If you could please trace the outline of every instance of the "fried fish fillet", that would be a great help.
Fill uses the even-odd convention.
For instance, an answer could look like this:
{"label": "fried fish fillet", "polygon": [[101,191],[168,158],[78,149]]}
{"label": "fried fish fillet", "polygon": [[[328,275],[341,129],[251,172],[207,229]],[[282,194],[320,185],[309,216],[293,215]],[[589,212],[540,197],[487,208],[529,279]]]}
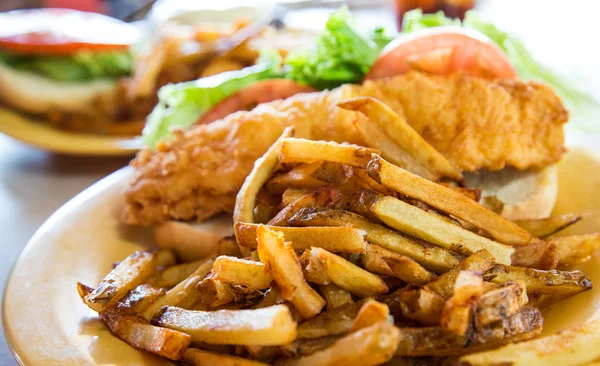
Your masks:
{"label": "fried fish fillet", "polygon": [[497,170],[510,166],[522,169],[542,167],[557,162],[564,151],[563,123],[567,122],[568,114],[561,101],[549,86],[533,82],[527,83],[514,80],[490,80],[458,74],[441,76],[412,72],[393,78],[366,82],[362,85],[346,85],[331,91],[302,94],[283,100],[262,104],[251,111],[241,111],[207,125],[199,125],[185,132],[179,130],[171,142],[159,145],[156,150],[142,150],[132,163],[135,173],[126,192],[127,203],[122,216],[123,221],[132,224],[150,224],[172,219],[200,221],[221,212],[231,212],[236,194],[257,158],[261,156],[289,124],[296,126],[296,137],[363,144],[352,122],[363,115],[336,107],[338,101],[357,96],[369,96],[377,98],[405,117],[408,123],[434,147],[463,171],[475,171],[480,169]]}

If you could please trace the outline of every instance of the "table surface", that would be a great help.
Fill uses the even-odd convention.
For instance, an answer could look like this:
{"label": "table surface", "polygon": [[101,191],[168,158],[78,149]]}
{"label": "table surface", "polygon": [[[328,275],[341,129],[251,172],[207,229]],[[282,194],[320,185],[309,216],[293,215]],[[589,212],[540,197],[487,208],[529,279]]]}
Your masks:
{"label": "table surface", "polygon": [[[34,149],[0,135],[0,231],[2,238],[0,245],[0,291],[3,291],[6,279],[17,257],[39,226],[64,203],[87,187],[128,163],[129,158],[89,158],[54,155]],[[538,59],[578,81],[600,100],[600,83],[594,85],[593,80],[600,80],[600,69],[596,68],[600,60],[600,43],[586,41],[599,26],[595,20],[600,3],[593,0],[577,0],[568,2],[563,0],[530,0],[526,2],[515,0],[483,0],[478,4],[485,18],[494,20],[497,25],[519,34]],[[0,336],[0,365],[15,364],[6,345],[4,338]],[[381,22],[382,16],[389,22],[389,16],[378,13],[365,16],[366,23]],[[302,22],[300,14],[297,21]]]}

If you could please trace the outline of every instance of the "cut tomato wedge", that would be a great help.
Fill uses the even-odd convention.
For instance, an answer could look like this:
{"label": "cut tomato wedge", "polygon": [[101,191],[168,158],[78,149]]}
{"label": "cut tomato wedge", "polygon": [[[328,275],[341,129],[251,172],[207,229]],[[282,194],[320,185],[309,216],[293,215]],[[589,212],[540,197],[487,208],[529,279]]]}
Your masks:
{"label": "cut tomato wedge", "polygon": [[414,33],[402,34],[384,48],[381,54],[364,79],[378,79],[406,73],[411,70],[415,70],[444,75],[460,71],[470,75],[491,78],[499,77],[506,78],[516,78],[517,74],[507,57],[500,48],[484,35],[475,31],[462,28],[449,26],[434,28]]}
{"label": "cut tomato wedge", "polygon": [[230,114],[242,110],[250,110],[259,104],[287,98],[300,93],[314,92],[314,89],[291,80],[285,79],[271,79],[257,82],[231,95],[220,102],[203,115],[201,117],[196,124],[206,124],[225,117]]}
{"label": "cut tomato wedge", "polygon": [[81,51],[95,52],[124,50],[138,39],[138,32],[134,26],[116,19],[104,15],[65,9],[32,9],[0,13],[0,50],[21,54],[42,55],[69,55]]}

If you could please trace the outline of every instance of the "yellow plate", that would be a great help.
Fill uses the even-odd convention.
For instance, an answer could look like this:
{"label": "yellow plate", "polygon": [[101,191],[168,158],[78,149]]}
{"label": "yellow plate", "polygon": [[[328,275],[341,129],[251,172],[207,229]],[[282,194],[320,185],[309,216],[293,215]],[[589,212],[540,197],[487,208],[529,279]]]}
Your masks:
{"label": "yellow plate", "polygon": [[32,146],[52,152],[73,155],[100,156],[126,156],[135,154],[143,145],[139,138],[135,137],[127,137],[105,136],[67,132],[52,128],[47,125],[42,121],[23,116],[0,106],[0,132]]}
{"label": "yellow plate", "polygon": [[[118,219],[119,210],[124,202],[121,192],[131,174],[130,168],[124,168],[98,183],[79,195],[64,206],[47,221],[30,241],[14,268],[5,292],[3,308],[4,331],[8,342],[16,358],[25,365],[159,365],[168,363],[146,352],[137,351],[110,334],[98,319],[97,315],[84,306],[78,296],[75,285],[79,281],[94,286],[112,268],[112,264],[151,243],[151,230],[120,226]],[[600,231],[600,154],[581,149],[573,149],[564,158],[560,165],[560,191],[556,212],[595,212],[585,220],[568,229],[569,234]],[[581,267],[596,285],[594,289],[557,305],[546,313],[545,333],[548,334],[578,325],[600,315],[600,257],[597,256]]]}

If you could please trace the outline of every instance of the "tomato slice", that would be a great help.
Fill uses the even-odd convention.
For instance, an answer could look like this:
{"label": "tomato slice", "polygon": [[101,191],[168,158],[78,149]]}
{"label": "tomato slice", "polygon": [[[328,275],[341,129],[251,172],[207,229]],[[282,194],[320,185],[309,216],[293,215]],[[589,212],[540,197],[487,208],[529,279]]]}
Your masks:
{"label": "tomato slice", "polygon": [[245,88],[231,95],[220,102],[200,117],[196,124],[206,124],[225,117],[230,114],[242,110],[250,110],[259,104],[287,98],[300,93],[314,92],[315,90],[291,80],[285,79],[273,79],[260,81]]}
{"label": "tomato slice", "polygon": [[486,36],[478,32],[458,27],[449,26],[429,29],[415,33],[402,34],[384,48],[381,54],[364,79],[378,79],[406,73],[411,70],[415,70],[444,75],[459,71],[476,76],[492,78],[496,77],[509,78],[517,78],[517,73],[502,50]]}
{"label": "tomato slice", "polygon": [[96,52],[124,50],[138,39],[138,31],[134,26],[104,15],[67,9],[31,9],[0,13],[0,50],[22,54],[43,55],[67,55],[82,51]]}

